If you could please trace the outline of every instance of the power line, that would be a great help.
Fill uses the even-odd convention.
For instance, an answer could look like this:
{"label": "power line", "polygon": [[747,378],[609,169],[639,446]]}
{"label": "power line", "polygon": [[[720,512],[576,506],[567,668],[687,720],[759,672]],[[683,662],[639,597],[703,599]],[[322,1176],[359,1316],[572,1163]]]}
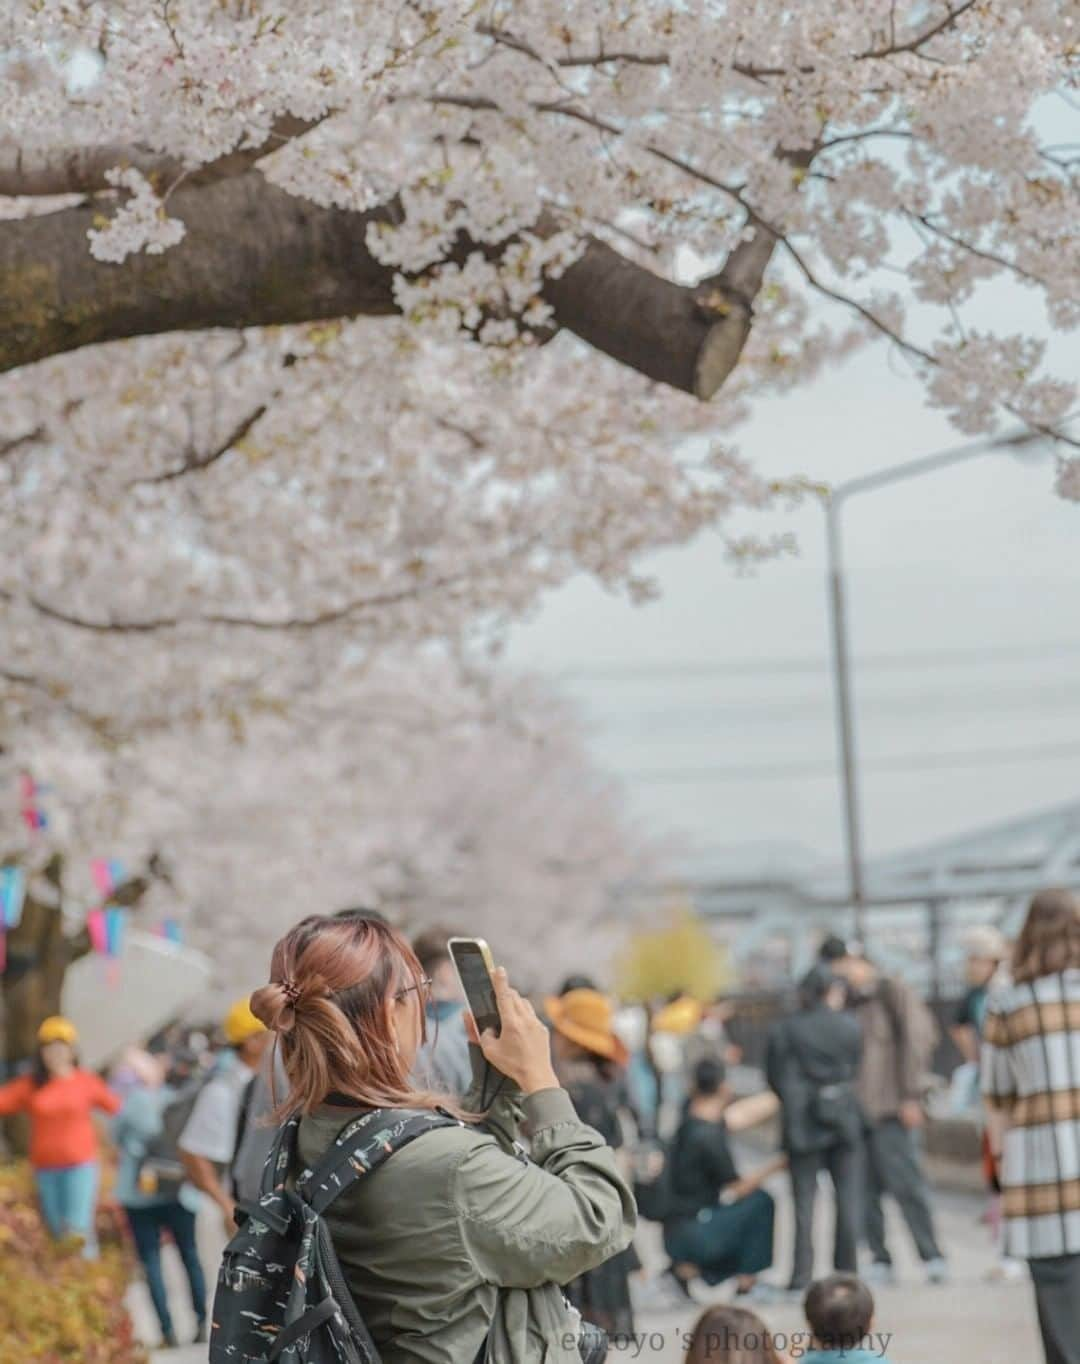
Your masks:
{"label": "power line", "polygon": [[[1080,740],[1066,743],[1037,745],[1017,748],[961,750],[949,753],[888,755],[863,761],[861,767],[868,771],[926,771],[1009,765],[1035,761],[1051,761],[1080,757]],[[836,761],[821,759],[769,764],[722,765],[694,768],[657,769],[622,773],[625,779],[632,782],[683,783],[834,777],[837,773]]]}
{"label": "power line", "polygon": [[[643,664],[631,663],[563,670],[554,675],[561,682],[663,680],[699,677],[756,675],[765,673],[798,674],[827,672],[831,666],[827,658],[807,655],[718,661],[685,661],[681,663]],[[955,663],[987,663],[1026,660],[1042,663],[1054,655],[1080,655],[1080,640],[1041,643],[1024,646],[998,646],[913,651],[868,655],[855,661],[856,669],[904,669],[916,667],[943,666]]]}
{"label": "power line", "polygon": [[[858,697],[861,710],[911,713],[926,716],[960,710],[974,718],[993,711],[1025,710],[1042,715],[1052,710],[1080,711],[1080,684],[1074,682],[1002,687],[984,693],[968,691],[864,692]],[[771,717],[778,713],[790,716],[816,714],[830,708],[831,700],[827,690],[819,693],[802,691],[794,696],[703,697],[695,700],[670,701],[666,694],[660,710],[654,697],[646,708],[636,706],[618,711],[619,718],[642,728],[684,718],[699,725],[732,717],[740,722],[756,714]]]}

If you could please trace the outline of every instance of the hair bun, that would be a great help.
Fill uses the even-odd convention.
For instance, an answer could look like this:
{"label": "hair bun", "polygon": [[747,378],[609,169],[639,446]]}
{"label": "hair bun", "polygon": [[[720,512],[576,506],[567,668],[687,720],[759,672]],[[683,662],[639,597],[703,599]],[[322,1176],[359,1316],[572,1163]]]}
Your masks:
{"label": "hair bun", "polygon": [[250,997],[250,1007],[256,1018],[272,1031],[282,1034],[290,1032],[295,1024],[295,1003],[289,997],[281,982],[271,982],[255,991]]}
{"label": "hair bun", "polygon": [[298,1014],[314,999],[326,998],[329,992],[325,979],[319,975],[314,974],[306,978],[299,979],[287,977],[279,981],[273,981],[257,990],[251,997],[252,1012],[268,1028],[280,1034],[286,1034],[294,1028]]}

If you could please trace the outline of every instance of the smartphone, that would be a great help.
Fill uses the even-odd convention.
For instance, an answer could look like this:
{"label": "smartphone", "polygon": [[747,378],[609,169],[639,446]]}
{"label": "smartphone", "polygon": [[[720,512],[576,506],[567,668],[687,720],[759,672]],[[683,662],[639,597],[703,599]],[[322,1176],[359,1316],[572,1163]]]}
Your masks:
{"label": "smartphone", "polygon": [[454,937],[449,939],[448,947],[461,987],[480,1034],[491,1029],[497,1036],[501,1031],[501,1021],[498,1011],[492,978],[494,963],[488,944],[481,938]]}

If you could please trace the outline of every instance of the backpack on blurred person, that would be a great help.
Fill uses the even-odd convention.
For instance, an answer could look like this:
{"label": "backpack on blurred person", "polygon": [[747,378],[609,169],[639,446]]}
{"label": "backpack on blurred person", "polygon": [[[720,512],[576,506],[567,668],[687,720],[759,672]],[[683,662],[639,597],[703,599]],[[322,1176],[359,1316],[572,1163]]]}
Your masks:
{"label": "backpack on blurred person", "polygon": [[179,1152],[179,1142],[199,1096],[209,1077],[204,1074],[187,1080],[162,1110],[160,1131],[148,1142],[139,1166],[137,1184],[140,1193],[176,1199],[187,1177]]}

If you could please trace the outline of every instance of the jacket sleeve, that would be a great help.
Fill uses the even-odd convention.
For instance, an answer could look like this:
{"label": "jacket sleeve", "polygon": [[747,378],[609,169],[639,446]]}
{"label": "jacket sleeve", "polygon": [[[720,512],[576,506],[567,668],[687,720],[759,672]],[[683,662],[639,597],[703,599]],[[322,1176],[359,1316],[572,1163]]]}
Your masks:
{"label": "jacket sleeve", "polygon": [[32,1092],[32,1086],[30,1077],[22,1076],[0,1087],[0,1116],[8,1116],[23,1111],[28,1105]]}
{"label": "jacket sleeve", "polygon": [[897,1046],[899,1052],[897,1070],[901,1091],[900,1100],[917,1100],[922,1097],[925,1068],[928,1061],[914,1041],[920,1029],[915,1011],[925,1007],[906,983],[891,979],[888,984],[892,999],[885,1003],[886,1008],[895,1007],[898,1026]]}
{"label": "jacket sleeve", "polygon": [[135,1115],[138,1105],[139,1095],[137,1091],[129,1095],[121,1110],[112,1123],[109,1129],[109,1134],[114,1144],[122,1150],[134,1139],[138,1136],[138,1127]]}
{"label": "jacket sleeve", "polygon": [[147,1090],[135,1089],[128,1096],[111,1125],[110,1134],[115,1145],[121,1149],[141,1147],[160,1129],[160,1116],[154,1097]]}
{"label": "jacket sleeve", "polygon": [[113,1116],[119,1113],[123,1106],[123,1101],[98,1075],[92,1075],[89,1090],[90,1103],[93,1107]]}
{"label": "jacket sleeve", "polygon": [[777,1095],[782,1097],[782,1084],[787,1051],[786,1046],[786,1028],[784,1022],[779,1022],[770,1029],[767,1036],[765,1063],[765,1074],[768,1085]]}
{"label": "jacket sleeve", "polygon": [[613,1153],[596,1131],[581,1123],[565,1090],[551,1089],[525,1098],[524,1112],[532,1133],[532,1161],[511,1157],[492,1142],[468,1150],[453,1174],[452,1190],[466,1248],[479,1274],[487,1281],[508,1288],[532,1288],[548,1282],[565,1283],[605,1261],[631,1243],[637,1214],[630,1189],[618,1172]]}
{"label": "jacket sleeve", "polygon": [[1011,1042],[1006,1014],[991,1001],[984,1022],[983,1034],[979,1054],[981,1090],[986,1104],[992,1109],[1008,1111],[1016,1098],[1017,1088],[1012,1062]]}
{"label": "jacket sleeve", "polygon": [[864,1042],[862,1029],[854,1016],[848,1013],[839,1015],[847,1035],[847,1054],[845,1059],[853,1076],[857,1073],[862,1057]]}

